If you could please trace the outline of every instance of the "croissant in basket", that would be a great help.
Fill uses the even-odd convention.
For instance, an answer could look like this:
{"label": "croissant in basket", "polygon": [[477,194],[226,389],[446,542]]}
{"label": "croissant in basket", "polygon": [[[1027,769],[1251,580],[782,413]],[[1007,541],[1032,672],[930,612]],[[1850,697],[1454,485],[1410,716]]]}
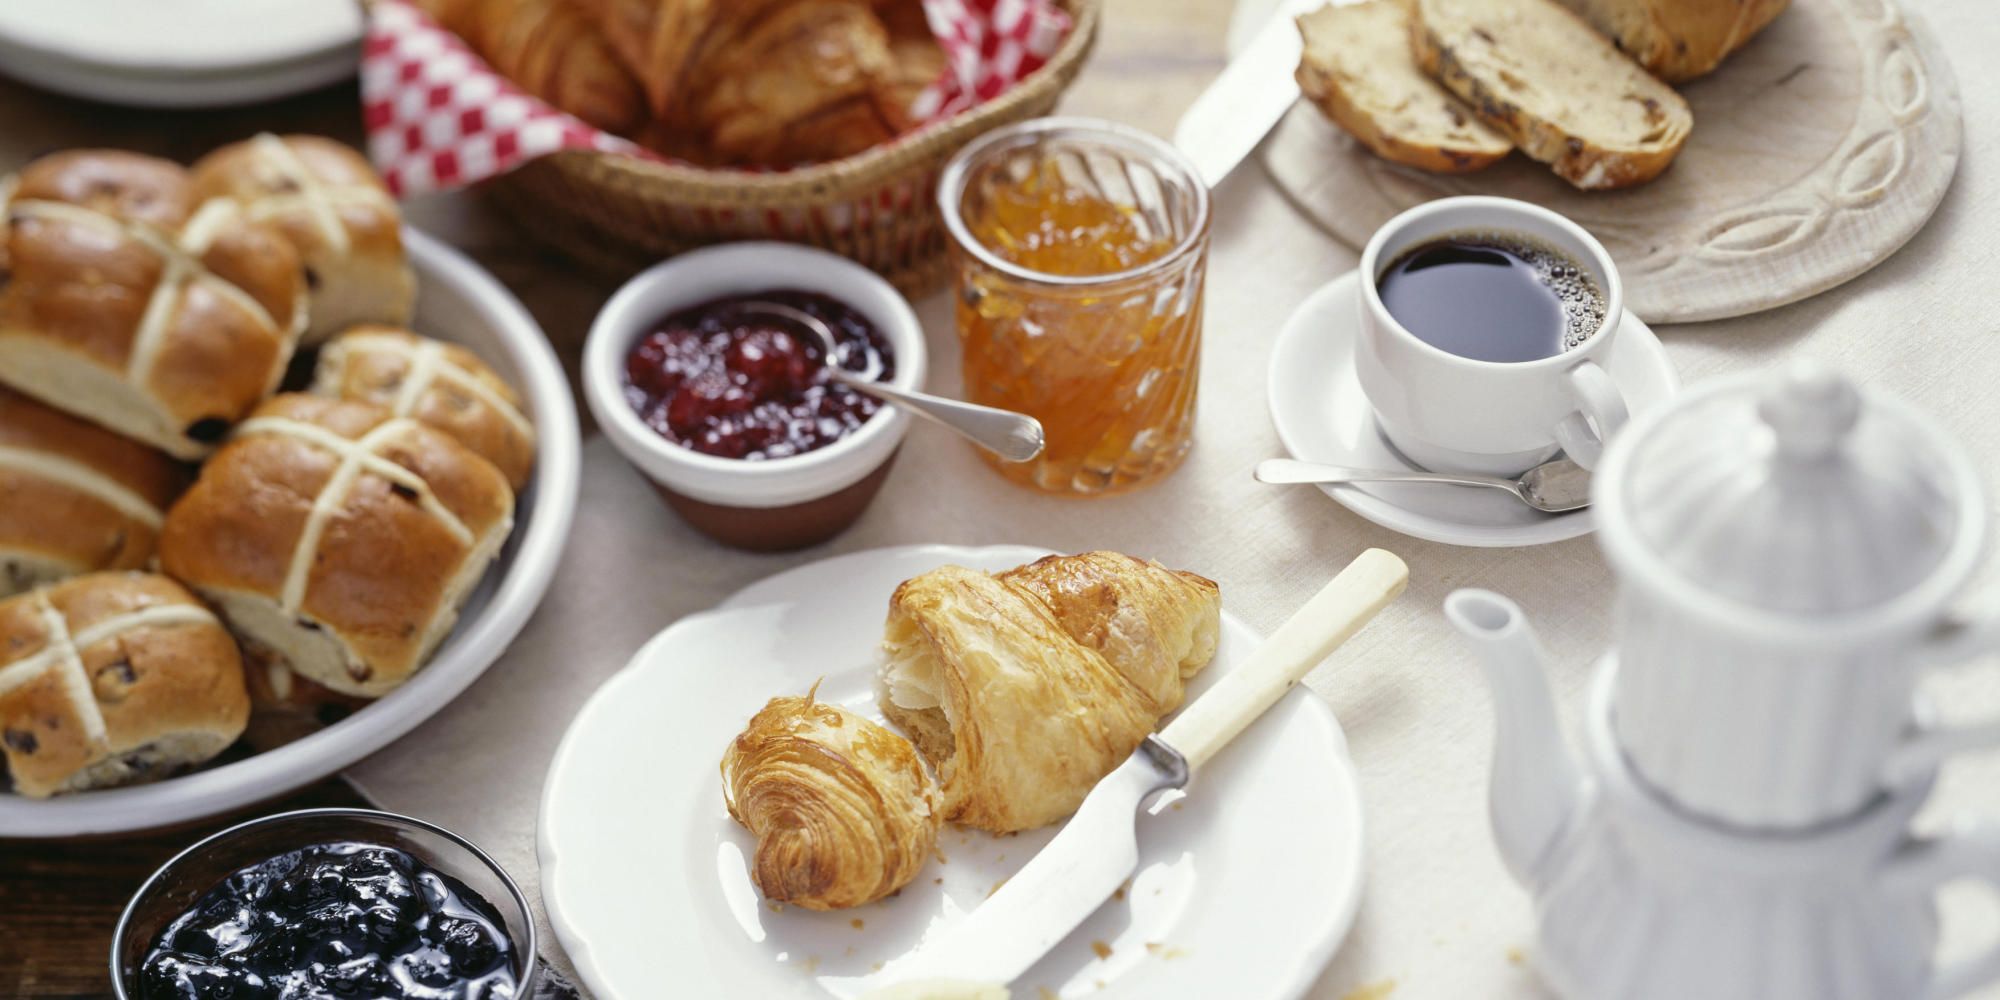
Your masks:
{"label": "croissant in basket", "polygon": [[419,0],[419,5],[447,29],[457,34],[495,69],[532,94],[598,128],[617,133],[630,133],[644,125],[648,113],[638,80],[618,60],[597,24],[568,0]]}
{"label": "croissant in basket", "polygon": [[910,131],[922,123],[925,116],[917,105],[923,92],[937,82],[950,69],[947,57],[929,24],[921,0],[889,0],[876,6],[876,13],[882,20],[889,37],[889,65],[877,81],[875,97],[878,106],[895,132]]}
{"label": "croissant in basket", "polygon": [[1049,558],[997,575],[949,565],[905,582],[892,597],[883,643],[887,654],[877,699],[886,717],[907,732],[939,773],[946,820],[997,833],[1045,826],[1072,813],[1096,782],[1130,755],[1163,715],[1180,706],[1186,680],[1213,658],[1219,629],[1219,588],[1206,579],[1113,552]]}
{"label": "croissant in basket", "polygon": [[[921,123],[912,106],[923,89],[938,79],[947,64],[916,0],[580,0],[595,19],[604,40],[642,84],[654,121],[636,131],[640,141],[665,153],[702,164],[786,166],[841,158],[880,144]],[[479,0],[430,0],[434,3],[475,3]]]}
{"label": "croissant in basket", "polygon": [[717,156],[729,162],[766,163],[835,159],[887,141],[894,133],[874,100],[875,82],[890,69],[887,32],[866,3],[855,0],[819,0],[788,5],[722,44],[698,66],[696,121]]}
{"label": "croissant in basket", "polygon": [[721,767],[726,805],[731,815],[758,837],[751,876],[766,898],[818,910],[847,908],[880,899],[911,882],[933,850],[940,823],[936,786],[909,741],[838,706],[818,702],[811,691],[804,697],[774,697],[727,749]]}

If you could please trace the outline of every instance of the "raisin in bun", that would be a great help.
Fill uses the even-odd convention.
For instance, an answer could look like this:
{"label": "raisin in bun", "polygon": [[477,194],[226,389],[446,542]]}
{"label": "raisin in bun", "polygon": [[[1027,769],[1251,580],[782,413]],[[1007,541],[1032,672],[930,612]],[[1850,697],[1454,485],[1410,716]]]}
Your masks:
{"label": "raisin in bun", "polygon": [[210,759],[233,743],[244,730],[250,709],[238,647],[216,617],[189,592],[164,576],[127,572],[108,572],[82,576],[0,601],[0,743],[15,792],[34,798],[152,780]]}
{"label": "raisin in bun", "polygon": [[75,150],[42,157],[0,185],[5,222],[0,257],[0,383],[182,459],[200,458],[280,381],[305,320],[305,283],[296,252],[276,231],[243,218],[224,202],[199,204],[184,169],[164,160],[117,151]]}
{"label": "raisin in bun", "polygon": [[163,454],[4,388],[0,388],[0,597],[93,570],[144,568],[152,561],[165,510],[186,483],[186,469]]}
{"label": "raisin in bun", "polygon": [[214,150],[191,167],[197,199],[224,199],[236,205],[246,219],[273,227],[298,252],[309,293],[309,322],[301,339],[311,345],[353,324],[365,322],[408,323],[416,282],[406,262],[399,209],[369,162],[350,147],[325,137],[298,135],[280,137],[267,133]]}
{"label": "raisin in bun", "polygon": [[504,476],[494,465],[441,432],[371,404],[285,393],[261,405],[204,467],[194,486],[169,511],[159,546],[162,569],[210,600],[249,648],[338,693],[377,698],[409,679],[449,631],[459,608],[512,529],[513,495]]}
{"label": "raisin in bun", "polygon": [[315,394],[370,403],[391,410],[397,417],[410,417],[449,435],[498,466],[516,492],[526,486],[535,458],[535,430],[523,412],[517,392],[471,351],[386,325],[363,325],[340,334],[322,348],[311,389]]}

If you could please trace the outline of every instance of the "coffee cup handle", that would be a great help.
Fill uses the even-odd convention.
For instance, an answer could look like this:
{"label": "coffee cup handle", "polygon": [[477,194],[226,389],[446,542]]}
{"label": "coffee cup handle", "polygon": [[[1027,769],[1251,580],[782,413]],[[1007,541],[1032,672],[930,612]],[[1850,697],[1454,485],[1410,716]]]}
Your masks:
{"label": "coffee cup handle", "polygon": [[1629,417],[1628,407],[1619,388],[1606,371],[1594,361],[1584,360],[1567,372],[1568,381],[1578,401],[1578,409],[1565,416],[1553,429],[1556,441],[1571,460],[1586,469],[1594,468],[1601,456],[1605,443],[1621,429]]}
{"label": "coffee cup handle", "polygon": [[[2000,888],[2000,830],[1975,827],[1939,837],[1910,841],[1887,862],[1884,884],[1891,890],[1929,897],[1946,883],[1965,878],[1981,880],[1991,888]],[[1922,1000],[1953,1000],[2000,979],[2000,942],[1995,942],[1970,957],[1937,968]]]}

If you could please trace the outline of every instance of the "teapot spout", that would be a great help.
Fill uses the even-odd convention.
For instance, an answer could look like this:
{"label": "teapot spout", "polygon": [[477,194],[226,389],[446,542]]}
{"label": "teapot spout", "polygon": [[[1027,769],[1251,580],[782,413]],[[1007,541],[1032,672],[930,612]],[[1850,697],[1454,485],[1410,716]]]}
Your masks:
{"label": "teapot spout", "polygon": [[1563,737],[1544,672],[1546,658],[1533,629],[1521,609],[1509,599],[1487,590],[1461,589],[1449,595],[1444,606],[1448,619],[1472,641],[1493,693],[1496,721],[1496,746],[1490,786],[1490,813],[1499,853],[1516,882],[1533,889],[1584,796],[1581,772]]}

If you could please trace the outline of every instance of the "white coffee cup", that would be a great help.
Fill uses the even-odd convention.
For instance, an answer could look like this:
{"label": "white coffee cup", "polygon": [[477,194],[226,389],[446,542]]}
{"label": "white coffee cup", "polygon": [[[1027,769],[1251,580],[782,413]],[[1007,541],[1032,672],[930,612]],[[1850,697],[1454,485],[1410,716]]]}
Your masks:
{"label": "white coffee cup", "polygon": [[[1525,202],[1498,197],[1468,196],[1439,199],[1407,210],[1378,229],[1367,244],[1360,261],[1360,336],[1356,363],[1360,384],[1388,441],[1409,460],[1432,471],[1514,476],[1563,452],[1586,469],[1595,465],[1606,441],[1624,425],[1629,414],[1624,396],[1604,367],[1623,315],[1622,283],[1608,252],[1587,231],[1559,214]],[[1453,234],[1517,234],[1566,254],[1595,279],[1605,295],[1605,317],[1599,329],[1572,350],[1525,362],[1493,362],[1460,357],[1422,340],[1396,321],[1382,302],[1377,282],[1384,266],[1417,245]]]}

